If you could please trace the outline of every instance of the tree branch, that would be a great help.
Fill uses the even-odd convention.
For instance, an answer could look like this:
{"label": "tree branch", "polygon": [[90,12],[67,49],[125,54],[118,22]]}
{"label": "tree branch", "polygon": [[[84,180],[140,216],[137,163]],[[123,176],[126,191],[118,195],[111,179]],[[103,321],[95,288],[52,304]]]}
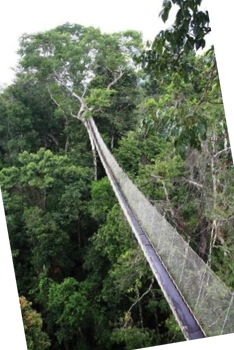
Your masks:
{"label": "tree branch", "polygon": [[200,188],[199,189],[203,188],[203,185],[196,182],[197,181],[186,179],[187,178],[182,178],[182,180],[196,187],[196,188]]}
{"label": "tree branch", "polygon": [[114,72],[114,73],[109,69],[108,69],[113,75],[114,76],[114,80],[108,84],[107,89],[108,90],[110,90],[112,86],[116,84],[118,80],[120,80],[124,73],[123,71],[118,72]]}
{"label": "tree branch", "polygon": [[231,147],[226,147],[226,148],[218,152],[214,155],[214,159],[215,158],[222,154],[222,153],[231,151]]}
{"label": "tree branch", "polygon": [[209,74],[208,80],[204,89],[201,99],[200,99],[195,107],[194,112],[193,110],[193,114],[194,116],[197,111],[200,105],[204,102],[205,102],[205,98],[211,83],[212,83],[212,81],[215,69],[215,67],[214,65],[211,69],[210,73]]}
{"label": "tree branch", "polygon": [[57,146],[59,146],[59,143],[57,139],[50,133],[46,134],[52,139]]}
{"label": "tree branch", "polygon": [[51,99],[57,106],[58,107],[63,110],[60,105],[57,101],[52,94],[50,89],[48,85],[47,84],[47,89]]}
{"label": "tree branch", "polygon": [[[150,293],[154,282],[154,278],[152,278],[151,283],[149,287],[146,291],[147,292],[145,292],[134,302],[126,313],[126,314],[130,316],[132,308],[138,304],[148,293]],[[123,327],[125,328],[129,325],[128,324],[129,319],[127,319]]]}

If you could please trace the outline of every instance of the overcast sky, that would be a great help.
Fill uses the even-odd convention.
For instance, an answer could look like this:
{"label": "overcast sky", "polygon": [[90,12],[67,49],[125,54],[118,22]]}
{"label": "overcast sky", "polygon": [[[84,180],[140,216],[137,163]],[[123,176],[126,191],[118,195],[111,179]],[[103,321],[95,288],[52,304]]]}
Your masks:
{"label": "overcast sky", "polygon": [[18,48],[19,40],[20,36],[25,33],[32,33],[47,30],[68,22],[81,24],[87,26],[92,26],[100,28],[103,32],[112,32],[121,31],[127,29],[134,29],[143,33],[145,40],[152,40],[163,25],[158,15],[162,6],[162,0],[83,0],[68,0],[64,1],[52,0],[22,0],[18,1],[14,0],[8,0],[1,3],[0,24],[0,41],[1,45],[0,68],[0,85],[10,82],[14,75],[12,68],[16,67],[17,59],[16,52]]}
{"label": "overcast sky", "polygon": [[116,32],[128,29],[132,29],[141,31],[145,40],[152,40],[161,29],[166,27],[159,17],[163,0],[67,0],[63,1],[55,0],[2,0],[0,18],[0,43],[1,47],[0,64],[0,86],[11,82],[14,76],[14,71],[11,69],[16,67],[18,58],[16,52],[19,46],[19,39],[24,32],[29,34],[54,28],[67,22],[81,24],[85,26],[93,26],[99,28],[104,32]]}

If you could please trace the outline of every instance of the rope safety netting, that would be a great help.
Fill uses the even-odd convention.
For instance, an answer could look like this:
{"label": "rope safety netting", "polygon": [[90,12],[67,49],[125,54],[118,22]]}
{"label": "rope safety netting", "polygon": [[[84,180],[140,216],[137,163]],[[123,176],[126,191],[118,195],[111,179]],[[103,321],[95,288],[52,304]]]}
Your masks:
{"label": "rope safety netting", "polygon": [[119,165],[105,144],[95,125],[94,121],[91,118],[89,121],[103,155],[107,161],[108,165],[120,187],[131,209],[161,260],[171,278],[197,320],[207,336],[215,336],[234,332],[234,294],[218,277],[210,268],[196,253],[182,237],[146,198],[133,183]]}

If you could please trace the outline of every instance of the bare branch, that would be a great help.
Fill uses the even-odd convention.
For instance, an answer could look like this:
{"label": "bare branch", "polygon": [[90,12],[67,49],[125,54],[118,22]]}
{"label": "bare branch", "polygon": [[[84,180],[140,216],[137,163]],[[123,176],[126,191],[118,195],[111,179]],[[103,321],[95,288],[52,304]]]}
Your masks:
{"label": "bare branch", "polygon": [[57,101],[52,94],[50,89],[48,85],[47,88],[47,89],[49,93],[51,99],[58,107],[62,109],[60,105]]}
{"label": "bare branch", "polygon": [[[132,308],[138,304],[148,293],[150,293],[153,286],[154,280],[154,278],[152,278],[151,283],[149,287],[141,296],[142,297],[140,297],[133,303],[129,309],[126,314],[129,315],[130,315]],[[127,320],[124,325],[123,327],[126,328],[128,324],[128,320]]]}
{"label": "bare branch", "polygon": [[202,187],[203,189],[203,185],[196,182],[197,181],[186,179],[187,178],[182,178],[184,181],[196,187],[197,188],[201,189]]}
{"label": "bare branch", "polygon": [[79,101],[81,105],[84,104],[84,100],[83,97],[79,96],[79,95],[72,91],[69,91],[71,90],[67,88],[67,89],[71,94],[72,96],[79,100]]}
{"label": "bare branch", "polygon": [[159,175],[151,174],[151,178],[152,177],[156,179],[163,179],[163,177]]}
{"label": "bare branch", "polygon": [[84,86],[84,90],[82,94],[82,97],[83,99],[87,91],[87,85],[82,85]]}
{"label": "bare branch", "polygon": [[108,84],[107,89],[108,90],[110,90],[112,86],[116,84],[118,81],[119,80],[120,80],[124,73],[123,71],[117,72],[113,72],[109,69],[108,69],[113,75],[114,76],[114,80]]}
{"label": "bare branch", "polygon": [[215,158],[222,154],[223,153],[231,151],[231,147],[226,147],[226,148],[218,152],[214,155],[214,159]]}
{"label": "bare branch", "polygon": [[46,134],[52,139],[57,146],[59,146],[59,142],[58,141],[55,137],[56,136],[54,136],[50,133]]}
{"label": "bare branch", "polygon": [[[69,92],[72,96],[76,98],[80,103],[80,107],[78,112],[76,116],[75,117],[83,122],[84,122],[84,119],[83,114],[88,108],[85,102],[84,98],[85,92],[86,94],[87,89],[85,88],[83,93],[82,96],[80,96],[73,91],[72,91],[66,86],[64,86]],[[72,114],[73,118],[75,116]]]}

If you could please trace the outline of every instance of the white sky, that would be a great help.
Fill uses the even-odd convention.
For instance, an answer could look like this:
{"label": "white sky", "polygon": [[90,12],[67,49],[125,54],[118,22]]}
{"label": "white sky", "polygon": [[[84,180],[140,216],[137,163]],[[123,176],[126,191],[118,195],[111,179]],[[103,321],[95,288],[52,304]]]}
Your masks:
{"label": "white sky", "polygon": [[104,32],[116,32],[131,29],[141,31],[145,40],[152,40],[161,29],[166,28],[159,16],[162,6],[163,0],[68,0],[64,1],[54,0],[2,0],[0,16],[0,46],[1,50],[0,63],[0,87],[10,83],[14,77],[14,72],[12,68],[16,67],[18,57],[16,53],[19,47],[19,39],[24,32],[29,34],[54,28],[67,22],[80,24],[86,26],[93,26],[99,28]]}
{"label": "white sky", "polygon": [[17,61],[17,57],[16,52],[19,46],[19,37],[25,33],[32,33],[47,30],[68,22],[81,24],[85,26],[93,26],[99,28],[105,32],[116,32],[128,29],[134,29],[143,33],[145,40],[152,40],[161,28],[163,24],[158,15],[162,6],[162,0],[69,0],[64,1],[54,0],[10,0],[4,1],[2,0],[0,18],[0,43],[1,47],[0,66],[0,86],[11,81],[14,75],[11,67],[16,67]]}

